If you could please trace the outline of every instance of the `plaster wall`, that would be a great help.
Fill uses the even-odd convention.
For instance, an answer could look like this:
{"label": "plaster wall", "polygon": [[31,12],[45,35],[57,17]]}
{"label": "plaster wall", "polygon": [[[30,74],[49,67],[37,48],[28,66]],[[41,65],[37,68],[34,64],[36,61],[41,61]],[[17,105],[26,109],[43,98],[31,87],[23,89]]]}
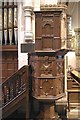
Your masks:
{"label": "plaster wall", "polygon": [[24,41],[24,16],[23,9],[23,5],[20,1],[18,4],[18,69],[22,67],[23,66],[28,64],[28,58],[27,53],[21,53],[21,43],[25,42]]}
{"label": "plaster wall", "polygon": [[[68,12],[68,14],[70,10],[70,14],[72,18],[72,36],[76,36],[75,35],[74,29],[76,28],[80,28],[80,2],[73,2],[75,3],[70,3],[71,8],[70,6]],[[68,60],[68,65],[70,65],[74,68],[76,68],[77,59],[75,53],[76,52],[70,52],[67,54]],[[75,41],[76,43],[76,40]]]}
{"label": "plaster wall", "polygon": [[72,35],[75,35],[74,30],[76,28],[80,28],[80,2],[75,3],[77,2],[75,2],[73,6],[72,13],[71,17],[72,15]]}

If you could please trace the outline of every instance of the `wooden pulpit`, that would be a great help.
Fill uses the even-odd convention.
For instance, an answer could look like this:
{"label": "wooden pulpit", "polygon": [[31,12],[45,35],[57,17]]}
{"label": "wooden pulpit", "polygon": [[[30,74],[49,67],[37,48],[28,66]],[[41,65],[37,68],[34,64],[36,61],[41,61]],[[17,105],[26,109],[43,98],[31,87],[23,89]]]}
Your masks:
{"label": "wooden pulpit", "polygon": [[63,49],[59,49],[61,50],[45,51],[35,51],[35,52],[30,54],[30,61],[29,65],[30,64],[32,68],[32,96],[40,102],[42,103],[43,110],[43,112],[44,110],[43,115],[39,116],[45,119],[50,119],[48,118],[52,119],[55,118],[57,120],[56,115],[58,118],[57,114],[56,114],[54,109],[56,100],[60,99],[61,98],[65,95],[64,86],[64,56],[67,52],[67,50]]}
{"label": "wooden pulpit", "polygon": [[61,21],[62,9],[55,11],[57,10],[51,10],[39,11],[35,12],[35,52],[29,54],[29,65],[31,65],[32,72],[31,76],[32,84],[32,96],[40,102],[42,106],[41,114],[40,114],[39,118],[44,119],[55,119],[55,120],[59,119],[59,118],[55,111],[55,106],[56,100],[57,100],[61,98],[65,95],[64,86],[64,55],[69,51],[66,49],[61,49]]}

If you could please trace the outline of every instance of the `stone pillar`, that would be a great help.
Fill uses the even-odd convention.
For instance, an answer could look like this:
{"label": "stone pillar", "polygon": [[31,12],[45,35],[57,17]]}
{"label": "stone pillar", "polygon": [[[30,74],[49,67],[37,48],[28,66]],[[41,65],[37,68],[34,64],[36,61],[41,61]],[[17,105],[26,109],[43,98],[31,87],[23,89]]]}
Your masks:
{"label": "stone pillar", "polygon": [[68,8],[65,7],[63,10],[61,17],[61,46],[62,48],[66,48],[66,47],[67,34],[65,33],[67,33],[66,28],[67,30],[66,23],[66,11],[64,11]]}
{"label": "stone pillar", "polygon": [[33,37],[32,30],[32,21],[31,17],[32,11],[33,10],[32,3],[31,4],[25,1],[23,4],[24,14],[24,42],[28,42],[32,41]]}
{"label": "stone pillar", "polygon": [[[66,48],[67,34],[66,20],[66,12],[67,6],[64,6],[63,9],[61,16],[61,48],[65,48],[64,49]],[[65,70],[65,86],[64,84],[65,87],[65,91],[67,87],[67,78],[66,65],[66,54],[64,57],[65,61],[64,64],[65,68],[64,66]]]}
{"label": "stone pillar", "polygon": [[34,49],[33,39],[32,26],[32,15],[33,9],[32,0],[24,0],[23,4],[24,16],[24,42],[21,46],[21,50],[23,53],[26,52],[32,52]]}
{"label": "stone pillar", "polygon": [[66,43],[67,48],[70,48],[71,50],[72,46],[71,43],[72,45],[72,32],[70,26],[71,28],[70,21],[70,17],[72,16],[68,15],[67,16],[67,45]]}

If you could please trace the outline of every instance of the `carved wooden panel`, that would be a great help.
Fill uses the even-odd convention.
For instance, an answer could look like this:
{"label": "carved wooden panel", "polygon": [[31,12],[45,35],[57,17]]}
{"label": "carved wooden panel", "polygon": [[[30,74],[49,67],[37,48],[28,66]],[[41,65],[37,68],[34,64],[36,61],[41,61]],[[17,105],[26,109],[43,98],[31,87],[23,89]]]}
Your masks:
{"label": "carved wooden panel", "polygon": [[64,60],[62,59],[58,59],[56,60],[57,64],[57,75],[63,75],[64,73]]}
{"label": "carved wooden panel", "polygon": [[42,98],[40,97],[54,97],[52,96],[56,97],[63,94],[64,92],[64,60],[62,56],[61,55],[57,56],[59,55],[55,52],[54,53],[52,52],[37,51],[35,52],[30,54],[29,63],[31,65],[32,71],[32,95],[36,97],[36,98],[38,97]]}
{"label": "carved wooden panel", "polygon": [[50,77],[46,78],[33,78],[32,81],[33,86],[32,89],[33,96],[38,97],[54,97],[52,96],[56,97],[58,95],[62,95],[60,94],[64,93],[63,86],[63,77],[53,78],[48,78]]}
{"label": "carved wooden panel", "polygon": [[[0,70],[1,73],[2,71],[2,75],[0,77],[0,82],[3,81],[12,75],[18,68],[18,56],[17,51],[12,52],[8,51],[4,51],[6,52],[2,52],[2,55],[0,60],[0,64],[2,67]],[[1,59],[2,59],[2,60],[1,61]]]}
{"label": "carved wooden panel", "polygon": [[36,46],[35,45],[36,50],[51,49],[60,49],[61,47],[61,40],[60,36],[61,32],[60,34],[61,30],[60,32],[61,23],[60,20],[61,22],[60,18],[61,20],[60,16],[61,12],[55,11],[57,12],[51,11],[43,11],[39,12],[35,12],[35,19],[36,23],[35,24],[35,32]]}
{"label": "carved wooden panel", "polygon": [[42,14],[41,13],[37,13],[35,21],[35,26],[36,32],[35,30],[36,37],[41,37],[42,33],[42,21],[41,23],[42,16],[41,18]]}
{"label": "carved wooden panel", "polygon": [[36,76],[41,77],[47,77],[45,76],[51,77],[59,75],[63,75],[64,73],[64,62],[62,58],[60,59],[55,58],[57,57],[51,56],[40,56],[34,55],[36,56],[31,56],[30,61],[31,61],[32,69],[32,75],[36,77]]}

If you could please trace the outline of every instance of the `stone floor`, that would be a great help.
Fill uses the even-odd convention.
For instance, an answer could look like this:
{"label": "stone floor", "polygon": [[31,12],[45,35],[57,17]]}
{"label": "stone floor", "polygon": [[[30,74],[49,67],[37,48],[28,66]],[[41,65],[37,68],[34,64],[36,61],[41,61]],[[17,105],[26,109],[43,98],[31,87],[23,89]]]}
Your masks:
{"label": "stone floor", "polygon": [[[18,111],[15,111],[14,113],[4,120],[40,120],[38,119],[26,119],[25,117],[25,113],[22,113]],[[63,116],[61,116],[61,120],[80,120],[79,116],[80,114],[77,114],[77,110],[74,111],[74,109],[69,112],[71,113],[68,113],[68,117],[67,118]]]}
{"label": "stone floor", "polygon": [[[63,99],[58,100],[56,104],[59,106],[59,105],[63,105],[62,106],[64,105],[64,109],[65,107],[67,111],[67,120],[80,120],[80,104],[79,103],[75,104],[77,103],[72,103],[71,106],[70,111],[68,111],[67,106],[67,100],[66,96],[62,98]],[[66,118],[62,119],[65,120],[65,119]]]}
{"label": "stone floor", "polygon": [[79,119],[80,120],[80,106],[75,106],[77,107],[72,107],[68,113],[67,111],[67,118],[75,120],[73,119]]}
{"label": "stone floor", "polygon": [[[60,117],[61,115],[61,120],[80,120],[80,105],[73,105],[75,106],[72,105],[69,113],[69,110],[68,112],[67,105],[67,98],[65,97],[57,101],[56,102],[56,110],[58,113]],[[38,119],[26,119],[25,110],[22,110],[22,108],[16,111],[11,115],[7,118],[4,120],[40,120]]]}

